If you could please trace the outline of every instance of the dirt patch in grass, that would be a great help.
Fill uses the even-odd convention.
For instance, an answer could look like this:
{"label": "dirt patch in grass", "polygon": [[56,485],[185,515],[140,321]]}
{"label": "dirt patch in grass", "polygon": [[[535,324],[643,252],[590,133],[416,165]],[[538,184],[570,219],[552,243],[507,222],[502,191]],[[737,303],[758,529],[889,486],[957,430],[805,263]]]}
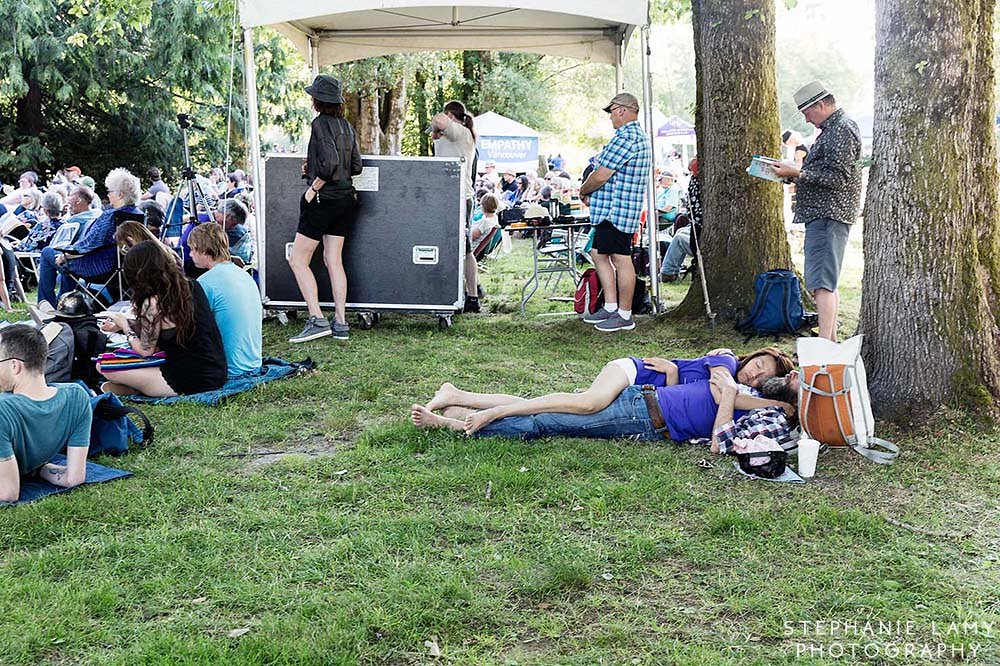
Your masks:
{"label": "dirt patch in grass", "polygon": [[290,456],[303,456],[309,459],[331,456],[354,446],[353,441],[320,433],[313,433],[280,443],[280,447],[265,447],[244,451],[219,454],[219,455],[243,460],[243,470],[249,474],[258,471],[262,468],[278,462]]}

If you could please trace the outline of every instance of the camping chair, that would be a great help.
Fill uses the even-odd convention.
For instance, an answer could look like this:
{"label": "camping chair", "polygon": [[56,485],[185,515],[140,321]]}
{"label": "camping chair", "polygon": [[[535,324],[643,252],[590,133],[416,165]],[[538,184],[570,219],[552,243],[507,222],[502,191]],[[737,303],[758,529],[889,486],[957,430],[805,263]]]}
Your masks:
{"label": "camping chair", "polygon": [[501,247],[503,235],[503,230],[497,227],[492,234],[480,240],[474,249],[473,253],[475,258],[478,262],[488,258],[493,258],[498,254]]}
{"label": "camping chair", "polygon": [[[115,263],[115,268],[109,273],[97,276],[78,276],[67,270],[60,274],[65,277],[69,277],[76,284],[76,289],[80,290],[96,308],[106,309],[125,297],[126,293],[126,285],[124,285],[120,250],[112,237],[112,242],[95,249],[91,252],[105,251],[110,247],[114,249]],[[132,213],[120,211],[116,211],[113,218],[115,230],[126,221],[135,221],[143,224],[145,216],[141,213]]]}
{"label": "camping chair", "polygon": [[[78,230],[80,226],[79,222],[67,223],[61,225],[49,241],[49,245],[55,249],[71,244],[75,239]],[[39,263],[41,255],[40,251],[16,251],[15,249],[14,253],[20,265],[28,272],[34,275],[36,282],[38,278]]]}

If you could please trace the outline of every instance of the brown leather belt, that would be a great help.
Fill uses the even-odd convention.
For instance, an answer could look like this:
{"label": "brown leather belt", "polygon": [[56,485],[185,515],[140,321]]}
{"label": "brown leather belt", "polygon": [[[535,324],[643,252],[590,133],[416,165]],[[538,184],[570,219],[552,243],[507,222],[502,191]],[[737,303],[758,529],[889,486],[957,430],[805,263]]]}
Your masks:
{"label": "brown leather belt", "polygon": [[667,440],[672,440],[656,396],[656,388],[652,385],[646,384],[641,387],[642,392],[652,424],[655,430]]}

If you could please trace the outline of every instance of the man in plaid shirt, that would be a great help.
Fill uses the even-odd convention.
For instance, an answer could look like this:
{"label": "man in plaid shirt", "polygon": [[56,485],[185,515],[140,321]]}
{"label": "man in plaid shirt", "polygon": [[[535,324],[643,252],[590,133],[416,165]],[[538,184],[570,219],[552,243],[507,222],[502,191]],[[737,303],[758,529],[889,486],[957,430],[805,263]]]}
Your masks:
{"label": "man in plaid shirt", "polygon": [[638,122],[639,103],[635,96],[628,93],[619,93],[603,110],[610,115],[616,133],[597,158],[596,167],[581,187],[580,195],[590,208],[590,217],[593,228],[593,246],[598,255],[596,267],[605,298],[605,306],[593,314],[584,317],[584,321],[595,325],[598,330],[610,332],[635,329],[631,310],[636,278],[631,258],[632,236],[638,231],[650,172],[652,166],[650,144]]}
{"label": "man in plaid shirt", "polygon": [[730,454],[735,438],[752,439],[759,435],[764,435],[780,443],[789,440],[796,420],[795,408],[797,404],[799,381],[799,371],[793,371],[783,377],[772,377],[761,383],[760,390],[762,396],[786,403],[787,407],[768,407],[753,409],[734,421],[733,416],[735,396],[738,392],[738,386],[729,373],[713,373],[711,383],[721,390],[719,398],[719,406],[711,443],[712,453]]}

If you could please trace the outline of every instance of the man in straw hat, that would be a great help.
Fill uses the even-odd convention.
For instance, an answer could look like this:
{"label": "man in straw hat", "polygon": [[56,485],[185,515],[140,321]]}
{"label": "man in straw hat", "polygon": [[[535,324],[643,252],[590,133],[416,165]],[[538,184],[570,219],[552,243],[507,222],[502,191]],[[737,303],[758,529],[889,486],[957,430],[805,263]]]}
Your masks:
{"label": "man in straw hat", "polygon": [[590,218],[593,229],[593,246],[597,253],[596,267],[605,299],[605,305],[595,313],[584,317],[584,321],[595,325],[596,330],[608,332],[635,329],[631,311],[636,279],[631,257],[633,235],[639,230],[647,183],[652,166],[650,143],[638,122],[639,102],[633,94],[623,92],[615,95],[603,110],[610,115],[615,134],[598,156],[594,170],[580,188],[581,197],[589,197]]}
{"label": "man in straw hat", "polygon": [[772,167],[777,176],[795,181],[796,189],[794,221],[805,225],[805,286],[812,294],[817,304],[820,336],[836,342],[839,299],[837,287],[850,229],[860,213],[861,173],[861,141],[859,127],[838,107],[834,97],[823,82],[811,81],[793,95],[797,106],[809,123],[820,129],[821,133],[800,168],[784,165]]}

